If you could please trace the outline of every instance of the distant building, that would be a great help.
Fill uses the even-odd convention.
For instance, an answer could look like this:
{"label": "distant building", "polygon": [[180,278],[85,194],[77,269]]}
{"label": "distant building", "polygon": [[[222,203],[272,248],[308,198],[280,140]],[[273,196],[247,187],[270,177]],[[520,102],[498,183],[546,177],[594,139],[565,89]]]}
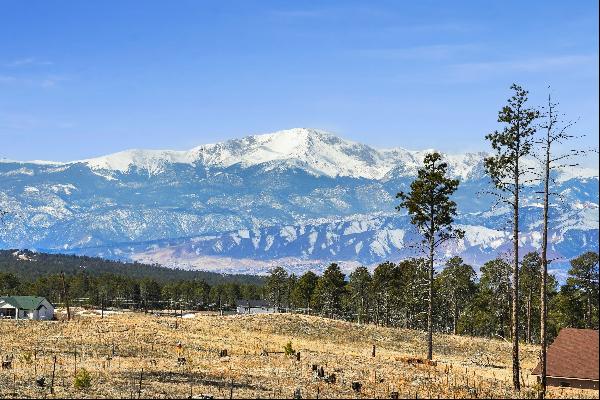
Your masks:
{"label": "distant building", "polygon": [[273,313],[277,312],[276,308],[266,301],[262,300],[241,300],[236,300],[237,314],[250,314],[269,313]]}
{"label": "distant building", "polygon": [[7,296],[3,297],[0,297],[0,318],[21,319],[44,320],[52,320],[54,317],[54,307],[45,297],[29,296]]}
{"label": "distant building", "polygon": [[[586,329],[564,328],[559,333],[555,340],[547,349],[547,386],[569,387],[599,390],[599,337],[598,330]],[[540,366],[539,363],[532,372],[533,375],[540,375]]]}

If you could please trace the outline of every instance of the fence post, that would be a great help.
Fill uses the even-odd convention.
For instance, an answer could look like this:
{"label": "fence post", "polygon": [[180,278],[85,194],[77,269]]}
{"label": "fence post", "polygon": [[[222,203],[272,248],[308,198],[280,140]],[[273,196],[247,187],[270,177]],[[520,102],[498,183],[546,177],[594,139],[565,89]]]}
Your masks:
{"label": "fence post", "polygon": [[50,393],[53,394],[54,394],[54,384],[55,374],[56,362],[57,358],[55,354],[53,357],[53,368],[52,373],[51,384]]}

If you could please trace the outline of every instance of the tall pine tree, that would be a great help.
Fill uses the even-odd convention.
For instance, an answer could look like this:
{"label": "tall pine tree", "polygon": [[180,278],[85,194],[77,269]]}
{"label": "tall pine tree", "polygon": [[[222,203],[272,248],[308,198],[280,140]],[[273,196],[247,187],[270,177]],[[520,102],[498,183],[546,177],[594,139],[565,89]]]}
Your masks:
{"label": "tall pine tree", "polygon": [[546,368],[547,328],[546,330],[548,301],[547,292],[548,276],[547,269],[550,262],[547,257],[548,243],[548,234],[550,199],[552,193],[551,182],[551,172],[566,166],[572,167],[578,164],[566,163],[573,157],[583,155],[585,151],[572,149],[559,155],[554,154],[556,146],[562,144],[576,137],[569,133],[569,129],[576,123],[571,121],[567,122],[562,121],[558,109],[558,104],[552,102],[551,96],[548,94],[547,106],[543,108],[543,116],[544,120],[540,126],[544,133],[543,137],[538,142],[540,153],[538,158],[543,167],[540,176],[543,187],[543,213],[540,282],[540,363],[541,388],[539,398],[544,398],[546,390]]}
{"label": "tall pine tree", "polygon": [[511,88],[515,93],[498,114],[498,122],[505,124],[502,130],[487,134],[486,139],[490,141],[495,154],[485,159],[484,165],[495,186],[500,191],[499,200],[511,206],[513,211],[512,232],[513,236],[512,295],[512,337],[513,347],[512,351],[513,383],[515,390],[520,390],[519,341],[519,205],[520,191],[523,186],[524,174],[522,159],[531,153],[532,137],[536,131],[534,123],[539,116],[539,112],[526,106],[528,99],[528,92],[514,83]]}
{"label": "tall pine tree", "polygon": [[428,319],[427,323],[428,341],[428,351],[427,358],[431,361],[433,354],[433,293],[434,271],[434,260],[436,248],[452,238],[460,238],[464,236],[464,232],[453,227],[454,220],[457,210],[456,203],[449,198],[456,190],[459,184],[459,180],[451,179],[446,176],[448,165],[442,161],[442,157],[439,153],[435,152],[426,155],[423,168],[419,169],[417,178],[411,184],[411,193],[398,192],[397,197],[402,200],[397,210],[406,209],[411,217],[411,222],[423,236],[423,244],[427,247],[429,267],[428,296]]}

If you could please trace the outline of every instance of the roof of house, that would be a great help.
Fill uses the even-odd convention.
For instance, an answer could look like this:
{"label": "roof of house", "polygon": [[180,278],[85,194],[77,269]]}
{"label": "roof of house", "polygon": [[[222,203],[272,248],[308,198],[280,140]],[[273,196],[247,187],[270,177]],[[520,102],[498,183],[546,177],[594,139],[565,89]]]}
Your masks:
{"label": "roof of house", "polygon": [[0,297],[0,301],[4,301],[9,304],[16,308],[20,309],[29,310],[36,310],[44,300],[48,301],[44,297],[32,296],[6,296],[4,297]]}
{"label": "roof of house", "polygon": [[249,300],[240,299],[236,300],[236,306],[241,307],[253,307],[251,308],[259,307],[263,307],[267,308],[271,307],[270,303],[266,301],[262,300]]}
{"label": "roof of house", "polygon": [[[570,378],[590,380],[599,380],[599,337],[598,330],[586,329],[564,328],[560,332],[552,344],[548,347],[547,354],[547,376],[554,377]],[[540,365],[538,364],[531,374],[540,375]]]}

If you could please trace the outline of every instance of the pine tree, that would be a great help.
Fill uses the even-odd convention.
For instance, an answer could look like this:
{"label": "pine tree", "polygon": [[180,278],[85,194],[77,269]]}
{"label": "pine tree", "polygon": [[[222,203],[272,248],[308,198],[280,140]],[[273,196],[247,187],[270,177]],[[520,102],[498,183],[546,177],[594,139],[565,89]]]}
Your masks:
{"label": "pine tree", "polygon": [[276,267],[272,269],[265,286],[266,294],[268,299],[277,310],[285,306],[286,294],[289,288],[288,279],[288,275],[285,269],[281,267]]}
{"label": "pine tree", "polygon": [[399,304],[406,316],[404,326],[413,329],[427,329],[427,318],[423,319],[423,315],[428,316],[429,278],[429,261],[422,258],[412,258],[398,262],[399,277],[401,284],[393,287],[393,298],[398,298]]}
{"label": "pine tree", "polygon": [[567,280],[567,285],[571,286],[581,291],[582,302],[585,307],[585,328],[591,328],[598,329],[598,309],[599,291],[598,287],[599,283],[599,257],[598,253],[592,252],[587,252],[570,261],[571,266],[569,273],[570,277]]}
{"label": "pine tree", "polygon": [[463,259],[457,256],[448,260],[444,269],[437,277],[440,294],[450,306],[452,319],[452,331],[455,336],[458,332],[457,327],[460,313],[468,304],[475,292],[475,284],[474,279],[476,274],[474,270],[470,265],[464,264]]}
{"label": "pine tree", "polygon": [[522,179],[525,172],[521,162],[524,157],[530,154],[532,145],[532,137],[536,131],[534,123],[539,115],[539,111],[526,107],[528,92],[514,83],[511,88],[515,93],[498,114],[498,122],[506,124],[502,130],[486,135],[486,139],[490,141],[495,154],[484,161],[485,168],[496,188],[500,190],[499,200],[510,205],[513,210],[512,232],[513,236],[512,311],[512,342],[513,386],[516,390],[520,390],[519,342],[519,205],[520,191],[524,183]]}
{"label": "pine tree", "polygon": [[348,289],[353,310],[356,312],[358,325],[363,322],[363,316],[368,314],[370,304],[372,285],[372,279],[371,275],[366,267],[360,266],[350,274],[349,278]]}
{"label": "pine tree", "polygon": [[292,304],[297,308],[305,308],[306,312],[310,314],[310,307],[311,299],[317,283],[318,277],[315,273],[311,271],[307,271],[299,278],[294,287],[292,291]]}
{"label": "pine tree", "polygon": [[331,263],[318,280],[313,296],[314,302],[321,314],[332,318],[342,316],[342,299],[345,293],[345,276],[341,271],[339,267],[336,263]]}
{"label": "pine tree", "polygon": [[521,285],[520,290],[524,297],[524,308],[523,313],[525,316],[525,341],[528,343],[532,343],[533,331],[533,319],[537,320],[538,315],[534,310],[539,302],[536,298],[540,291],[541,282],[539,278],[542,262],[539,254],[535,252],[530,252],[524,256],[521,263],[519,284]]}
{"label": "pine tree", "polygon": [[375,269],[373,275],[372,282],[373,302],[376,324],[389,325],[394,317],[392,312],[401,308],[400,301],[400,295],[404,281],[401,278],[401,273],[400,269],[396,264],[389,262],[385,262],[378,265]]}
{"label": "pine tree", "polygon": [[480,296],[484,298],[487,305],[485,312],[491,320],[484,334],[490,335],[499,335],[503,338],[510,334],[511,306],[511,291],[510,272],[511,266],[505,261],[501,259],[487,261],[481,268],[480,291]]}
{"label": "pine tree", "polygon": [[423,168],[419,169],[417,178],[411,184],[411,193],[398,192],[397,197],[402,200],[397,209],[401,210],[406,208],[411,218],[411,222],[417,229],[423,237],[423,243],[428,249],[429,262],[428,319],[427,325],[428,339],[428,351],[427,358],[431,361],[433,354],[433,295],[434,273],[434,260],[436,248],[451,239],[464,237],[464,232],[453,227],[454,220],[457,210],[456,203],[449,198],[458,189],[459,181],[447,177],[447,163],[441,161],[442,157],[438,152],[426,154]]}
{"label": "pine tree", "polygon": [[[549,94],[548,101],[543,113],[544,121],[540,127],[545,133],[542,139],[537,142],[542,154],[537,157],[544,167],[540,176],[543,187],[543,212],[542,235],[541,263],[540,276],[541,280],[540,291],[540,362],[541,388],[539,398],[544,398],[546,390],[546,362],[547,334],[546,330],[547,314],[547,282],[548,278],[547,269],[550,262],[547,257],[548,241],[548,232],[551,186],[551,172],[568,165],[563,164],[571,158],[586,153],[583,151],[571,149],[570,151],[557,156],[553,154],[553,148],[575,137],[568,132],[575,122],[564,122],[560,120],[560,116],[557,110],[558,104],[553,102]],[[571,163],[570,167],[577,165]]]}

